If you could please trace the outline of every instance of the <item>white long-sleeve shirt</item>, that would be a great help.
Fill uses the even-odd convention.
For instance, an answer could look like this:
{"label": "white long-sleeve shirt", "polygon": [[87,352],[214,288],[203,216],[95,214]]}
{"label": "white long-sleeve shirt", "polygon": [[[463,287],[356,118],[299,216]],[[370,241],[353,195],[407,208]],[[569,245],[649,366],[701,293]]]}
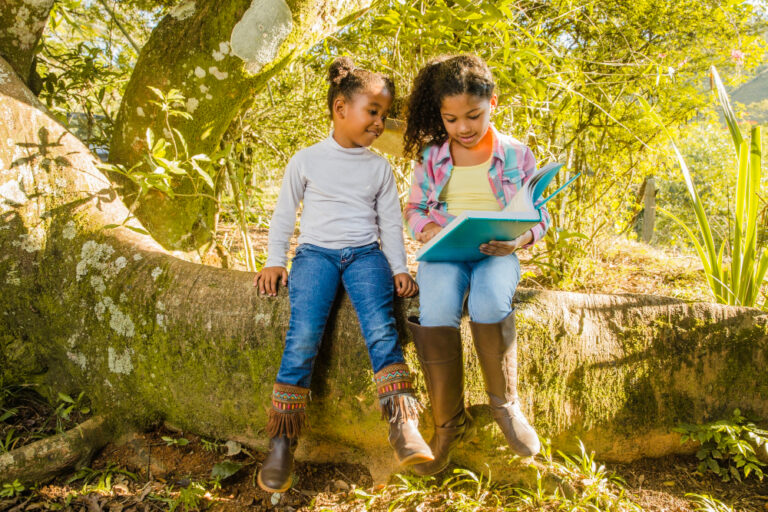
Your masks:
{"label": "white long-sleeve shirt", "polygon": [[339,145],[332,136],[295,154],[287,165],[278,200],[270,225],[266,266],[285,266],[287,252],[294,229],[298,206],[303,202],[298,244],[307,243],[330,249],[361,246],[380,240],[382,249],[394,274],[407,272],[400,205],[392,171],[388,161],[365,148],[345,148]]}

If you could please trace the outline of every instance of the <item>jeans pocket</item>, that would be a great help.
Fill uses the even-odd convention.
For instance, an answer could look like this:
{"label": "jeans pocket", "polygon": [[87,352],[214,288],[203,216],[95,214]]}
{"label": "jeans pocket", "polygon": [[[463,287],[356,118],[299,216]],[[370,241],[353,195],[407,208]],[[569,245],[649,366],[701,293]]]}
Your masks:
{"label": "jeans pocket", "polygon": [[296,246],[294,253],[294,259],[301,255],[307,248],[304,244],[303,244]]}

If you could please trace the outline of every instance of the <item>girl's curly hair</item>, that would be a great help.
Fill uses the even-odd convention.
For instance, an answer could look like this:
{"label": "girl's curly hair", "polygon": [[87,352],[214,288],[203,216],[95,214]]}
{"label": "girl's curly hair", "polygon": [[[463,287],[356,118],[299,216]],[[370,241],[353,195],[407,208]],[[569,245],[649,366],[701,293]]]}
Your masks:
{"label": "girl's curly hair", "polygon": [[351,99],[356,93],[366,90],[368,86],[374,83],[383,83],[394,99],[395,95],[395,86],[393,80],[388,76],[377,72],[373,72],[360,68],[355,67],[353,60],[348,57],[337,57],[329,67],[327,80],[330,84],[327,97],[329,112],[332,119],[333,115],[333,103],[338,96],[343,96],[347,99]]}
{"label": "girl's curly hair", "polygon": [[432,59],[417,73],[407,107],[407,122],[404,137],[404,148],[406,156],[419,159],[421,150],[429,144],[443,144],[448,138],[440,112],[441,103],[446,96],[451,96],[465,93],[482,98],[491,98],[495,87],[491,71],[483,59],[472,54],[464,54],[453,56],[443,56]]}

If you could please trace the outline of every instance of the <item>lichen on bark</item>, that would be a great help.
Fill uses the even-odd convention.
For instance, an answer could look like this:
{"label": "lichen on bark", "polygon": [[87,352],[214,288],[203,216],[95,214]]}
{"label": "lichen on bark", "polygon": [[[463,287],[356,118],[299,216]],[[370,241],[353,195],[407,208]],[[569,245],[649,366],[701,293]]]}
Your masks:
{"label": "lichen on bark", "polygon": [[6,60],[25,83],[29,83],[30,77],[33,71],[33,63],[37,44],[43,32],[54,0],[4,0],[0,5],[0,56]]}

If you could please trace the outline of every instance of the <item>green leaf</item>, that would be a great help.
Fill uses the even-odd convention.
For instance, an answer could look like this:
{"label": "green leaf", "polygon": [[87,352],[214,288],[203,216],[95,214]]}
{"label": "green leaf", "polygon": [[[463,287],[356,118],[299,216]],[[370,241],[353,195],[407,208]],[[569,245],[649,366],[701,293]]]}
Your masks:
{"label": "green leaf", "polygon": [[227,460],[214,465],[211,472],[211,477],[221,479],[219,480],[224,480],[237,473],[243,466],[242,464],[232,461]]}
{"label": "green leaf", "polygon": [[211,189],[211,190],[215,190],[214,183],[209,174],[198,165],[195,160],[190,160],[190,163],[193,168],[203,179],[206,183]]}
{"label": "green leaf", "polygon": [[143,235],[149,235],[149,232],[141,228],[135,227],[130,225],[126,225],[124,226],[130,230]]}

